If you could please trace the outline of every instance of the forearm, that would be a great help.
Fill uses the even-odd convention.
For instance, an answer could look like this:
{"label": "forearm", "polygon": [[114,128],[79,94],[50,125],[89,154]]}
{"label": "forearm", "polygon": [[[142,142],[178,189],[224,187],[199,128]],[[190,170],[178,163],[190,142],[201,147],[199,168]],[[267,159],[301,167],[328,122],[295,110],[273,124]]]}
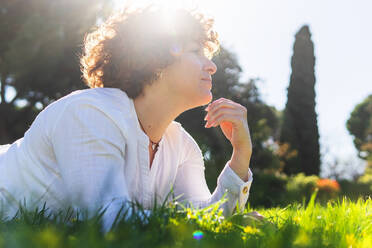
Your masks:
{"label": "forearm", "polygon": [[244,150],[239,151],[235,149],[234,148],[233,153],[229,164],[231,168],[244,182],[248,181],[248,173],[251,156],[251,152],[249,150],[245,151]]}
{"label": "forearm", "polygon": [[[249,189],[252,182],[252,176],[251,172],[247,172],[249,179],[245,182],[235,173],[229,165],[229,160],[222,171],[217,180],[217,186],[212,194],[209,194],[206,182],[203,187],[195,188],[196,184],[192,183],[186,191],[186,195],[184,195],[179,199],[182,203],[182,200],[191,201],[194,207],[199,208],[204,208],[213,204],[220,200],[225,193],[228,200],[219,207],[224,209],[224,216],[228,216],[232,214],[238,200],[239,202],[239,207],[242,212],[243,210],[248,198]],[[180,173],[184,176],[178,178],[178,182],[180,182],[186,178],[185,173]],[[181,192],[186,190],[178,190],[177,196]],[[204,196],[200,195],[200,192],[205,192]],[[199,192],[197,196],[193,192]],[[204,187],[207,190],[203,190]]]}

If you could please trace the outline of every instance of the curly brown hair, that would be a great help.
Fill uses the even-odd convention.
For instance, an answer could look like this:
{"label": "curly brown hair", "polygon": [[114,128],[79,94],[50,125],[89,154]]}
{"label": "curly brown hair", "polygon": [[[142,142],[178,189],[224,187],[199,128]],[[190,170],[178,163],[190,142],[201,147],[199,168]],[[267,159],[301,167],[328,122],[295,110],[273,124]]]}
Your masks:
{"label": "curly brown hair", "polygon": [[179,9],[175,11],[169,20],[165,20],[164,9],[151,5],[141,9],[131,10],[127,8],[118,12],[110,17],[94,31],[85,36],[84,41],[83,53],[80,58],[81,68],[85,84],[91,88],[102,87],[112,87],[122,89],[129,97],[133,99],[142,94],[144,86],[158,79],[162,70],[174,62],[174,58],[170,53],[170,48],[176,44],[182,47],[191,41],[197,42],[203,47],[206,56],[211,57],[218,51],[219,47],[218,35],[212,28],[214,20],[194,11]]}

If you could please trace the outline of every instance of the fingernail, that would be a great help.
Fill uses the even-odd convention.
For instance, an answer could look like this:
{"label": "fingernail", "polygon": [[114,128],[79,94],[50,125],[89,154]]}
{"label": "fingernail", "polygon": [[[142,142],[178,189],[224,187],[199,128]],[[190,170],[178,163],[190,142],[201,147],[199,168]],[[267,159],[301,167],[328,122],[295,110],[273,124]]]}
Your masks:
{"label": "fingernail", "polygon": [[208,105],[205,109],[205,111],[208,111],[210,106],[210,104],[208,104]]}

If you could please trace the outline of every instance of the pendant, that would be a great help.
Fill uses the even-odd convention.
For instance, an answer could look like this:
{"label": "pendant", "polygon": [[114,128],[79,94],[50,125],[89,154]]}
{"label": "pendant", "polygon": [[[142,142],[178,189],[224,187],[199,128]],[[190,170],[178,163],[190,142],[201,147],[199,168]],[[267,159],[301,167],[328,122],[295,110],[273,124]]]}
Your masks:
{"label": "pendant", "polygon": [[151,144],[153,150],[156,150],[154,149],[158,146],[155,144]]}

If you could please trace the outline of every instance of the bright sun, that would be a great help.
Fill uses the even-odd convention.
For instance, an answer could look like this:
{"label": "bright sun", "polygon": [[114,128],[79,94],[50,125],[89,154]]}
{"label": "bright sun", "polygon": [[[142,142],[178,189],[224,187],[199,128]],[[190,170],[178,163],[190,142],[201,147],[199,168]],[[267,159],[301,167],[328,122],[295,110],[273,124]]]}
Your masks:
{"label": "bright sun", "polygon": [[114,10],[121,10],[127,8],[132,9],[142,8],[151,4],[155,4],[161,7],[163,11],[161,15],[165,29],[173,32],[172,26],[173,26],[175,18],[171,15],[174,14],[176,9],[198,9],[198,4],[193,0],[114,0]]}
{"label": "bright sun", "polygon": [[166,9],[188,8],[197,8],[198,6],[197,1],[195,0],[114,0],[115,9],[121,9],[126,6],[138,7],[142,7],[152,3],[161,5],[162,6]]}

